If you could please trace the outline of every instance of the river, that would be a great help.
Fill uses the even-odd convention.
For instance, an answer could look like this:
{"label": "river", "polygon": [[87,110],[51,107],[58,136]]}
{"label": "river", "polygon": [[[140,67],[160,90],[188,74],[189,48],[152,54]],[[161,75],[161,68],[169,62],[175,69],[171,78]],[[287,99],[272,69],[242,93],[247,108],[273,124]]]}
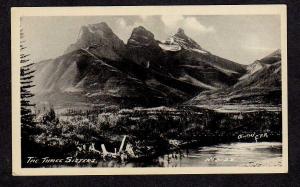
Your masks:
{"label": "river", "polygon": [[113,161],[99,162],[97,167],[216,167],[237,166],[244,167],[242,166],[256,167],[267,166],[265,167],[277,166],[281,166],[282,162],[282,143],[278,142],[269,142],[247,143],[237,142],[239,143],[219,144],[217,145],[200,147],[196,149],[182,150],[182,154],[167,154],[158,158],[154,161],[148,162],[138,162],[120,163]]}

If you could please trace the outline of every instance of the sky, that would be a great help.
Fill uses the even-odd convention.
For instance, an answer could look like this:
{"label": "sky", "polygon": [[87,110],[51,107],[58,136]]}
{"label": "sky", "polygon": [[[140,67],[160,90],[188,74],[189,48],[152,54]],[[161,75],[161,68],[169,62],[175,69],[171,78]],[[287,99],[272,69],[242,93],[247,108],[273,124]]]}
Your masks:
{"label": "sky", "polygon": [[115,34],[126,43],[133,29],[138,26],[143,26],[152,32],[157,40],[163,41],[176,32],[179,27],[183,29],[187,35],[193,39],[203,48],[214,54],[241,64],[249,64],[259,59],[280,48],[280,17],[273,15],[227,15],[217,16],[211,15],[207,16],[199,15],[180,15],[176,16],[160,15],[155,16],[69,16],[57,17],[53,16],[47,17],[21,17],[21,24],[25,37],[28,52],[34,62],[58,57],[63,54],[69,45],[76,42],[81,26],[95,23],[106,22],[112,29]]}

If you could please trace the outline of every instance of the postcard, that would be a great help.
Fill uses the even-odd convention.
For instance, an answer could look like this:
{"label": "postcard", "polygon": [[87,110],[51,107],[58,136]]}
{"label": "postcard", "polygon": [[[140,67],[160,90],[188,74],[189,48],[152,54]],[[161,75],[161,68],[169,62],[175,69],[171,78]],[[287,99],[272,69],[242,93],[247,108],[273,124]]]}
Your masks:
{"label": "postcard", "polygon": [[120,175],[173,174],[288,173],[287,72],[287,26],[285,5],[229,5],[189,6],[125,6],[103,7],[15,7],[11,9],[12,79],[12,119],[13,175]]}

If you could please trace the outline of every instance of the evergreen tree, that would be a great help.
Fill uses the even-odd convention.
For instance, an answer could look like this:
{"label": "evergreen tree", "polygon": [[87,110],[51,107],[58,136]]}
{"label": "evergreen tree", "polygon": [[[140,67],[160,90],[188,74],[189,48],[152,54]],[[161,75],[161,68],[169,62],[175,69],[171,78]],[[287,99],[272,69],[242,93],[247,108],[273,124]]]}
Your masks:
{"label": "evergreen tree", "polygon": [[31,133],[34,127],[35,122],[34,121],[34,116],[35,116],[32,111],[32,109],[35,105],[30,102],[30,98],[34,96],[30,89],[34,86],[32,80],[34,76],[33,75],[34,72],[33,67],[34,63],[31,62],[29,58],[29,54],[26,54],[25,51],[26,47],[24,45],[25,43],[23,30],[21,28],[20,33],[20,62],[21,66],[20,71],[20,80],[21,88],[20,86],[21,107],[21,123],[22,137],[27,135]]}

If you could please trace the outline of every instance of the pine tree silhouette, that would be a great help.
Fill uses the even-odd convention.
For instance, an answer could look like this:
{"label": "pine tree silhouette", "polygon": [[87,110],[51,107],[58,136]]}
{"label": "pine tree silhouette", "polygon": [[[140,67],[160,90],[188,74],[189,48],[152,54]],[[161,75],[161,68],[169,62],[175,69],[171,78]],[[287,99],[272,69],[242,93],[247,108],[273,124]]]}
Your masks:
{"label": "pine tree silhouette", "polygon": [[35,95],[31,92],[30,88],[34,87],[32,79],[34,78],[33,74],[36,70],[33,70],[33,65],[34,65],[29,58],[29,54],[25,54],[24,50],[27,48],[24,45],[25,43],[23,30],[21,28],[20,33],[20,61],[21,65],[20,72],[20,80],[21,88],[20,86],[21,106],[21,123],[22,137],[30,134],[34,128],[34,123],[35,125],[34,119],[35,115],[32,111],[32,109],[35,105],[30,102],[30,98],[34,96]]}

